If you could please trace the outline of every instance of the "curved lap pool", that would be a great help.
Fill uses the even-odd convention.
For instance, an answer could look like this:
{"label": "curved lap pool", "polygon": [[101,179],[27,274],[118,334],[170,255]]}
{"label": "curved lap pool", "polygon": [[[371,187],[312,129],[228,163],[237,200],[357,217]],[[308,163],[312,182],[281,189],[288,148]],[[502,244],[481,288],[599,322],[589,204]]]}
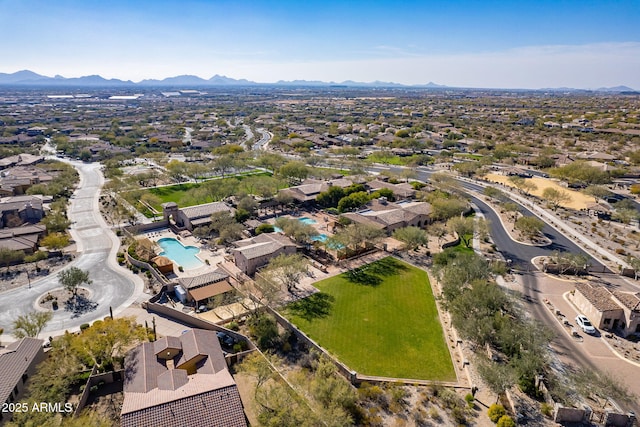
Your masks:
{"label": "curved lap pool", "polygon": [[158,245],[164,250],[158,255],[165,256],[184,268],[185,269],[194,269],[203,266],[204,264],[195,254],[199,253],[200,249],[194,246],[183,246],[181,242],[173,238],[162,238],[157,241]]}

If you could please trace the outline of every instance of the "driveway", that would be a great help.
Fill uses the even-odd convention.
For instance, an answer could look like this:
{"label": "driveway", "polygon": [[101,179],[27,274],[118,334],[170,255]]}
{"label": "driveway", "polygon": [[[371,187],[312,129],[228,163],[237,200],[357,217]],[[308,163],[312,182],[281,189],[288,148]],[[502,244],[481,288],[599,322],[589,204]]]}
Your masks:
{"label": "driveway", "polygon": [[[119,240],[105,222],[99,211],[99,193],[104,180],[98,163],[73,162],[69,162],[77,169],[80,175],[80,182],[70,201],[68,214],[72,224],[70,232],[77,245],[78,257],[65,268],[73,266],[88,271],[93,284],[86,286],[91,292],[90,300],[98,306],[79,315],[64,310],[61,305],[39,337],[47,337],[62,334],[66,330],[78,329],[80,325],[108,316],[112,307],[114,315],[121,312],[139,296],[143,295],[143,283],[141,279],[117,264],[114,258],[119,246]],[[37,309],[37,300],[49,291],[60,287],[56,274],[32,282],[30,289],[27,285],[0,294],[0,327],[5,330],[4,342],[12,340],[12,322],[19,316]]]}

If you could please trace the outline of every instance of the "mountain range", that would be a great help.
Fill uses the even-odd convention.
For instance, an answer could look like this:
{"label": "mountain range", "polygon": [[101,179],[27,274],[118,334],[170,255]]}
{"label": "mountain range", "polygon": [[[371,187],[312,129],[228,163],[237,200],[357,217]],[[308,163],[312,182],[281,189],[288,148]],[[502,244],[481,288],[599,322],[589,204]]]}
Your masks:
{"label": "mountain range", "polygon": [[[58,75],[51,77],[41,75],[29,70],[23,70],[13,73],[0,73],[0,86],[80,87],[112,87],[123,86],[146,87],[191,87],[224,86],[290,86],[339,87],[400,88],[451,88],[451,87],[430,82],[426,84],[416,85],[406,85],[398,83],[377,81],[371,82],[358,82],[350,80],[338,83],[334,82],[312,81],[303,80],[285,81],[281,80],[274,83],[259,83],[243,79],[235,79],[225,76],[215,75],[208,80],[194,75],[181,75],[160,80],[154,79],[146,79],[139,82],[134,82],[130,80],[106,79],[98,75],[93,75],[74,78],[68,78]],[[635,90],[624,85],[614,87],[603,87],[594,90],[598,92],[608,92],[612,93],[633,92]],[[543,90],[568,91],[578,91],[583,89],[563,88],[548,88]]]}

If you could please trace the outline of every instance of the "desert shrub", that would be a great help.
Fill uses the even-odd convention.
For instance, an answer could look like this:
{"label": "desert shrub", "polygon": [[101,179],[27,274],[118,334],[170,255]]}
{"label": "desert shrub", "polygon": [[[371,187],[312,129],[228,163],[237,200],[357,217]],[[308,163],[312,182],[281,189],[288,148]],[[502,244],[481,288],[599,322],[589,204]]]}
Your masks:
{"label": "desert shrub", "polygon": [[471,409],[472,408],[474,407],[474,400],[475,402],[474,396],[470,393],[469,393],[465,395],[465,400]]}
{"label": "desert shrub", "polygon": [[515,427],[515,422],[511,417],[507,415],[503,415],[498,421],[497,423],[497,427]]}
{"label": "desert shrub", "polygon": [[506,411],[504,407],[502,405],[498,404],[493,404],[489,407],[488,411],[488,415],[492,422],[497,423],[502,417],[506,415]]}
{"label": "desert shrub", "polygon": [[540,409],[542,414],[548,417],[551,417],[553,413],[553,407],[552,405],[545,402],[541,404],[541,408]]}
{"label": "desert shrub", "polygon": [[255,228],[255,233],[258,234],[266,233],[270,233],[274,232],[274,227],[272,224],[264,223]]}
{"label": "desert shrub", "polygon": [[228,324],[225,326],[229,329],[234,331],[238,331],[239,330],[239,326],[238,322],[234,321],[233,321]]}
{"label": "desert shrub", "polygon": [[440,422],[442,419],[441,415],[437,408],[435,406],[431,406],[428,412],[430,418],[438,422]]}
{"label": "desert shrub", "polygon": [[455,421],[458,425],[466,425],[467,423],[466,414],[463,408],[459,407],[455,407],[451,412],[451,415]]}
{"label": "desert shrub", "polygon": [[279,344],[280,338],[276,322],[271,316],[263,314],[257,317],[252,317],[247,323],[250,333],[257,341],[258,346],[262,349],[274,348]]}

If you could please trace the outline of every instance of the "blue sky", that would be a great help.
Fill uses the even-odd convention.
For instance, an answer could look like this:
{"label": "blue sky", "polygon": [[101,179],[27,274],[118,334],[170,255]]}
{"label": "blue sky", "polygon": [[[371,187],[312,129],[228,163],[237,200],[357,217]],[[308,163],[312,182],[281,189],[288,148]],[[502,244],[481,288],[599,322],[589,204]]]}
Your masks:
{"label": "blue sky", "polygon": [[28,69],[46,75],[60,74],[68,78],[99,73],[103,77],[135,80],[192,74],[207,78],[217,74],[263,82],[299,79],[333,81],[390,81],[408,84],[422,84],[430,81],[451,86],[533,88],[565,86],[587,88],[624,84],[640,90],[640,0],[582,1],[523,0],[510,2],[485,0],[450,1],[260,1],[202,0],[198,1],[132,0],[0,0],[0,44],[3,54],[0,73]]}

